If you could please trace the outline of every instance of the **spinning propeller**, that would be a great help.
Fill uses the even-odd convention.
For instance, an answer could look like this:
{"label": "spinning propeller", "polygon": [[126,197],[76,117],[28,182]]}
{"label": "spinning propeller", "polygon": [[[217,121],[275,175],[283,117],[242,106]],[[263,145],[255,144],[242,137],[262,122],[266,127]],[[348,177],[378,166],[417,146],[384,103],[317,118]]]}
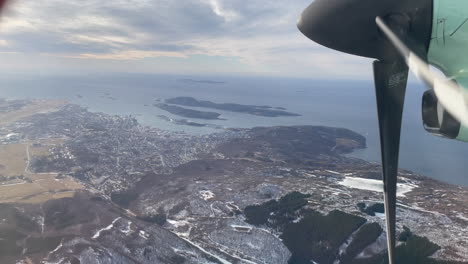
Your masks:
{"label": "spinning propeller", "polygon": [[[378,112],[383,173],[387,242],[389,262],[395,264],[395,243],[396,197],[398,162],[402,113],[409,69],[430,88],[424,93],[422,107],[424,128],[433,134],[468,141],[468,119],[467,90],[460,85],[468,85],[468,56],[468,1],[463,0],[380,0],[316,0],[304,10],[298,22],[298,28],[305,36],[326,47],[355,55],[377,59],[373,64],[374,78]],[[440,69],[452,79],[440,78],[429,69],[429,62]]]}

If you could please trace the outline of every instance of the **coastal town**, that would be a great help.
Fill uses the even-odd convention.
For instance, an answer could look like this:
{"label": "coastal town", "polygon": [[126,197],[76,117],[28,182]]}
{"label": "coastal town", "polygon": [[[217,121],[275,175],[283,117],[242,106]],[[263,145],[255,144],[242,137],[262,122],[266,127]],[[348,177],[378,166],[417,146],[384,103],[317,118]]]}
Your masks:
{"label": "coastal town", "polygon": [[[140,125],[134,117],[91,112],[82,107],[64,102],[45,100],[3,100],[1,106],[0,152],[2,156],[0,169],[1,241],[0,259],[3,263],[199,263],[378,263],[386,253],[380,165],[343,155],[367,146],[364,137],[348,129],[314,126],[261,127],[248,129],[221,129],[213,134],[193,135]],[[432,263],[465,263],[468,259],[468,205],[468,188],[443,183],[400,169],[398,191],[398,221],[399,247],[414,254],[403,258],[415,258]],[[310,234],[310,241],[299,246],[294,239],[303,239],[301,234]],[[315,230],[321,230],[323,238],[315,238]],[[332,223],[340,223],[341,229],[337,229]],[[304,251],[302,245],[315,250]]]}

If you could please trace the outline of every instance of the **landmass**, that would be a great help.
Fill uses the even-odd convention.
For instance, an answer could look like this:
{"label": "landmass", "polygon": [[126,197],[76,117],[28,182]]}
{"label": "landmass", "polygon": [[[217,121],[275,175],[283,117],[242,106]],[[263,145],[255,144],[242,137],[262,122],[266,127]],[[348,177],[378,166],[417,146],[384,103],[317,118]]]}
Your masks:
{"label": "landmass", "polygon": [[114,100],[118,100],[109,93],[107,92],[100,96],[100,97],[105,99]]}
{"label": "landmass", "polygon": [[[15,102],[3,101],[4,110],[0,114],[11,118],[0,127],[0,142],[3,153],[0,169],[0,263],[245,263],[382,263],[385,259],[385,233],[382,206],[382,188],[379,165],[343,155],[366,146],[365,137],[347,129],[317,126],[294,126],[260,127],[249,129],[228,129],[206,135],[190,135],[140,125],[134,117],[91,112],[77,105],[24,100]],[[468,188],[442,183],[405,170],[399,170],[397,226],[399,242],[397,253],[399,263],[468,263],[468,205]]]}
{"label": "landmass", "polygon": [[226,82],[222,81],[206,80],[199,80],[186,78],[184,79],[179,79],[179,81],[187,83],[195,83],[212,84],[223,84]]}
{"label": "landmass", "polygon": [[164,115],[158,115],[159,118],[168,122],[170,122],[179,125],[183,125],[197,127],[209,127],[215,129],[223,129],[223,127],[218,125],[211,124],[205,123],[201,123],[195,122],[185,119],[176,119],[170,118]]}
{"label": "landmass", "polygon": [[202,119],[215,120],[219,119],[220,114],[215,112],[200,111],[198,110],[189,109],[173,105],[166,104],[162,103],[157,103],[153,105],[172,114],[184,117]]}
{"label": "landmass", "polygon": [[267,117],[292,116],[300,116],[299,114],[283,111],[286,109],[276,107],[276,108],[269,106],[245,105],[233,103],[215,103],[210,101],[202,100],[198,100],[192,97],[177,97],[168,99],[164,101],[168,104],[173,104],[192,107],[201,107],[222,110],[226,111],[237,112]]}

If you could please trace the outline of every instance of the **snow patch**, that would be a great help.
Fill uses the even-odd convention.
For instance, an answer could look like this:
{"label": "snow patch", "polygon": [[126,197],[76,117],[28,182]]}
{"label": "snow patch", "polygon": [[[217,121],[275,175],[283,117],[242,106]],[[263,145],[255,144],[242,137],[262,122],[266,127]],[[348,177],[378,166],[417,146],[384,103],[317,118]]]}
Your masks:
{"label": "snow patch", "polygon": [[191,232],[192,226],[189,222],[185,220],[180,220],[180,221],[168,219],[166,221],[177,229],[180,227],[183,227],[188,226],[188,227],[185,232],[178,232],[173,230],[172,232],[179,236],[180,237],[189,237]]}
{"label": "snow patch", "polygon": [[261,248],[261,246],[257,245],[255,245],[251,242],[249,241],[245,244],[251,248],[255,249],[256,250],[260,250]]}
{"label": "snow patch", "polygon": [[295,223],[299,223],[303,218],[302,216],[299,216],[291,222]]}
{"label": "snow patch", "polygon": [[124,230],[119,230],[127,236],[133,232],[133,229],[132,231],[131,226],[132,222],[130,221],[128,221],[127,226],[128,227]]}
{"label": "snow patch", "polygon": [[148,235],[145,231],[141,230],[139,232],[139,236],[146,240],[149,238],[149,233]]}
{"label": "snow patch", "polygon": [[115,223],[120,219],[122,218],[120,217],[116,217],[118,218],[114,219],[112,223],[108,226],[99,230],[93,235],[92,239],[95,239],[99,237],[102,231],[106,231],[112,229]]}
{"label": "snow patch", "polygon": [[63,245],[62,241],[63,242],[62,240],[59,245],[53,250],[50,252],[48,253],[51,254],[52,254],[59,250]]}
{"label": "snow patch", "polygon": [[[338,184],[351,188],[373,191],[374,192],[383,192],[383,184],[382,180],[369,179],[356,177],[345,177],[343,180],[338,182]],[[411,191],[418,186],[416,184],[402,183],[397,183],[397,197],[404,197],[406,193]]]}
{"label": "snow patch", "polygon": [[333,263],[334,264],[340,264],[340,257],[344,255],[346,252],[350,244],[351,244],[359,230],[361,230],[362,226],[361,227],[354,231],[347,239],[339,248],[338,256]]}
{"label": "snow patch", "polygon": [[462,213],[458,213],[457,215],[457,219],[458,217],[460,219],[468,222],[468,218],[463,215]]}
{"label": "snow patch", "polygon": [[27,182],[25,181],[16,183],[8,184],[4,184],[0,185],[0,187],[12,186],[25,184]]}
{"label": "snow patch", "polygon": [[188,225],[189,223],[188,221],[182,220],[179,221],[175,220],[167,219],[166,221],[172,225],[177,228],[180,227]]}
{"label": "snow patch", "polygon": [[[66,259],[64,258],[59,259],[57,262],[54,262],[42,261],[41,264],[57,264],[64,263],[62,262]],[[26,262],[19,262],[22,263],[28,263]]]}
{"label": "snow patch", "polygon": [[238,232],[249,233],[251,232],[253,228],[250,226],[235,225],[231,225],[231,226],[234,230]]}
{"label": "snow patch", "polygon": [[192,257],[197,257],[197,256],[194,252],[180,249],[172,247],[172,248],[174,252],[175,253],[181,255],[183,255],[187,256],[188,255]]}
{"label": "snow patch", "polygon": [[206,254],[207,254],[215,258],[220,262],[223,264],[232,264],[232,263],[216,255],[209,252],[197,244],[183,237],[180,238],[184,240],[193,246],[197,248]]}
{"label": "snow patch", "polygon": [[385,220],[385,214],[383,213],[374,212],[375,216],[381,218],[379,219]]}
{"label": "snow patch", "polygon": [[199,194],[202,196],[200,197],[206,201],[211,199],[215,197],[214,193],[208,190],[204,190],[199,192]]}
{"label": "snow patch", "polygon": [[371,257],[376,255],[379,254],[385,250],[386,250],[387,244],[386,236],[385,232],[382,232],[380,236],[373,243],[369,245],[361,252],[355,257],[358,259],[362,259]]}
{"label": "snow patch", "polygon": [[432,214],[437,215],[441,215],[441,213],[434,211],[432,211],[426,210],[414,204],[412,205],[411,206],[400,203],[397,203],[397,206],[411,210],[416,211]]}
{"label": "snow patch", "polygon": [[4,136],[5,139],[9,139],[19,136],[19,134],[15,133],[10,133]]}

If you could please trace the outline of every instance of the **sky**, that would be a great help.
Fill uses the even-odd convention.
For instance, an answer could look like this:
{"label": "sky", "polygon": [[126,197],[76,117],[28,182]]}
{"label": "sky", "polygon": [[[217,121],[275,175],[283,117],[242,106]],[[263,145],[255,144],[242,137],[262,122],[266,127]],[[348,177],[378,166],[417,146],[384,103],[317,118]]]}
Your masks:
{"label": "sky", "polygon": [[125,0],[11,0],[0,21],[0,70],[4,72],[77,73],[102,72],[128,72],[164,74],[215,75],[250,75],[332,79],[371,79],[371,60],[345,54],[322,47],[306,38],[297,30],[296,22],[301,12],[311,1],[297,0],[293,1],[275,0]]}

